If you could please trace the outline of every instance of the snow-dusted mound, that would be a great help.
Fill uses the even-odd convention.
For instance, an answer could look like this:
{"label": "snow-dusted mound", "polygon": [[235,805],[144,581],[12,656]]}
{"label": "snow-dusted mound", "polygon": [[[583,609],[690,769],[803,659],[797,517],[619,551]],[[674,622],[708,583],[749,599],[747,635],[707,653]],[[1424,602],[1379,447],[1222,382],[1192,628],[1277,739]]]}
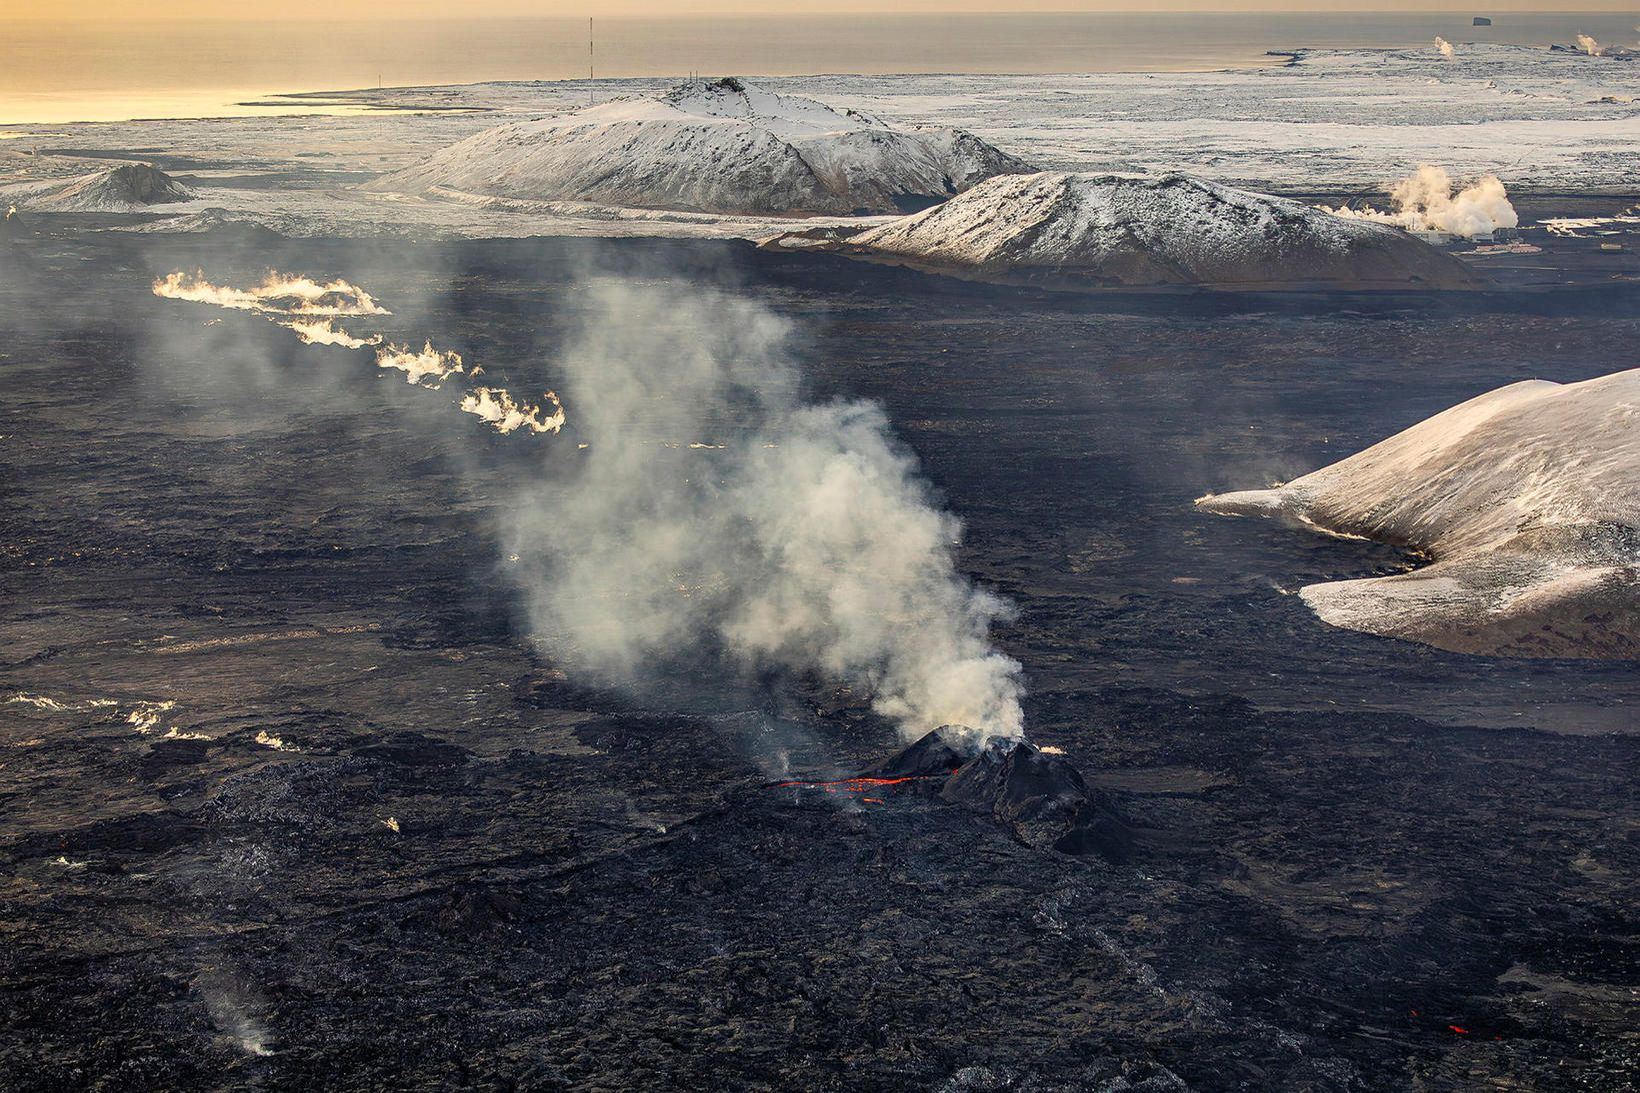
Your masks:
{"label": "snow-dusted mound", "polygon": [[151,206],[194,200],[193,192],[153,166],[145,164],[123,164],[109,169],[71,178],[12,186],[0,191],[0,200],[11,202],[26,210],[48,212],[118,212],[147,211]]}
{"label": "snow-dusted mound", "polygon": [[1343,461],[1276,488],[1204,497],[1196,505],[1215,514],[1280,516],[1320,531],[1372,539],[1415,549],[1434,560],[1429,566],[1397,576],[1311,585],[1302,590],[1303,599],[1329,624],[1410,639],[1457,651],[1507,655],[1640,659],[1640,369],[1569,385],[1533,380],[1506,386],[1456,406]]}
{"label": "snow-dusted mound", "polygon": [[1479,280],[1463,263],[1397,230],[1377,224],[1348,221],[1294,201],[1238,190],[1179,173],[1153,178],[1051,172],[993,178],[938,207],[847,238],[848,250],[900,258],[913,265],[1008,278],[1129,286],[1159,285],[1403,287],[1472,288]]}
{"label": "snow-dusted mound", "polygon": [[840,112],[811,99],[777,94],[731,79],[709,83],[688,83],[657,97],[618,100],[561,117],[502,125],[461,141],[422,162],[374,180],[367,189],[415,194],[440,189],[518,199],[590,201],[619,206],[762,215],[838,215],[905,212],[946,198],[997,174],[1029,170],[1026,165],[967,133],[952,129],[900,131],[856,111]]}

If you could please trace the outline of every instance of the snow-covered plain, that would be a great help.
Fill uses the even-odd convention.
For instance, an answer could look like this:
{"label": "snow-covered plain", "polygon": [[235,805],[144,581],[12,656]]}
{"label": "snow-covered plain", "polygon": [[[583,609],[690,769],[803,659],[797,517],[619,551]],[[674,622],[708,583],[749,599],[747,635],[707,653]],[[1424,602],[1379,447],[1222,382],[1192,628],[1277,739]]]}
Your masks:
{"label": "snow-covered plain", "polygon": [[1572,384],[1527,380],[1495,390],[1448,409],[1362,452],[1276,488],[1212,495],[1198,500],[1197,507],[1217,514],[1274,516],[1322,533],[1372,539],[1416,550],[1433,564],[1394,576],[1313,584],[1300,590],[1304,602],[1332,625],[1421,641],[1455,651],[1518,656],[1640,657],[1640,428],[1640,369]]}
{"label": "snow-covered plain", "polygon": [[[964,128],[1012,155],[1049,169],[1154,173],[1179,170],[1262,191],[1371,196],[1426,162],[1441,165],[1463,180],[1494,172],[1514,192],[1630,193],[1640,191],[1640,71],[1633,64],[1530,47],[1461,45],[1451,61],[1430,50],[1299,51],[1291,64],[1219,72],[1038,75],[813,76],[760,79],[767,89],[871,114],[900,129],[919,125]],[[662,93],[674,79],[635,79],[356,91],[312,101],[351,101],[377,110],[345,116],[209,119],[15,127],[0,142],[0,184],[81,175],[113,157],[152,159],[199,194],[176,212],[222,209],[216,217],[257,220],[288,234],[525,235],[529,234],[761,236],[788,226],[768,219],[634,211],[596,204],[369,193],[358,187],[498,124],[552,116],[622,96]],[[175,222],[182,229],[200,225],[196,217]]]}

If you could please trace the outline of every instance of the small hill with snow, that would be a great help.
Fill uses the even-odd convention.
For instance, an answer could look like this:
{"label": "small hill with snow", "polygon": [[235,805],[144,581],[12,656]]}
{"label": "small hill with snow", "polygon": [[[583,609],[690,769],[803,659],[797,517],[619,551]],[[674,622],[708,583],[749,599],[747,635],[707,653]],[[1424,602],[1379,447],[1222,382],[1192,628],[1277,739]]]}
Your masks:
{"label": "small hill with snow", "polygon": [[776,94],[734,79],[681,85],[657,97],[618,100],[561,117],[502,125],[457,143],[418,164],[383,176],[365,187],[377,191],[417,193],[440,189],[514,199],[586,201],[618,206],[749,215],[840,215],[896,213],[925,207],[999,174],[1029,170],[1027,165],[963,131],[951,129],[901,131],[855,111],[838,111],[812,99]]}
{"label": "small hill with snow", "polygon": [[1294,201],[1235,189],[1179,173],[1153,178],[1048,172],[994,178],[937,207],[846,238],[842,249],[867,256],[891,257],[922,268],[1001,279],[1102,286],[1198,285],[1228,287],[1469,288],[1480,280],[1461,262],[1397,230],[1373,223],[1346,220]]}
{"label": "small hill with snow", "polygon": [[1432,564],[1402,575],[1310,585],[1300,595],[1323,620],[1333,625],[1415,640],[1461,652],[1501,655],[1640,659],[1640,370],[1631,370],[1567,386],[1539,380],[1516,383],[1466,401],[1356,455],[1277,488],[1202,497],[1197,508],[1220,514],[1276,516],[1324,533],[1363,537],[1413,549],[1432,559]]}
{"label": "small hill with snow", "polygon": [[67,179],[13,185],[0,190],[0,199],[28,211],[49,212],[121,212],[146,211],[155,205],[190,201],[195,198],[193,192],[152,165],[132,163]]}

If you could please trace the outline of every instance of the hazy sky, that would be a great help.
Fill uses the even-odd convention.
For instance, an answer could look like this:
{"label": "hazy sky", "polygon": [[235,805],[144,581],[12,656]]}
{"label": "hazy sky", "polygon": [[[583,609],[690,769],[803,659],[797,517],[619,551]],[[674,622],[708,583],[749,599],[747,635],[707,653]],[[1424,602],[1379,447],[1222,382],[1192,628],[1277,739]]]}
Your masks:
{"label": "hazy sky", "polygon": [[7,0],[8,17],[61,20],[146,21],[180,18],[286,20],[293,17],[359,19],[430,17],[460,18],[537,16],[700,15],[723,13],[768,15],[860,11],[1118,11],[1299,11],[1312,12],[1377,10],[1494,12],[1507,11],[1633,11],[1640,7],[1640,0],[1481,0],[1471,4],[1425,0],[1152,0],[944,0],[700,0],[462,0],[283,0],[275,6],[235,3],[224,0],[148,0],[140,5],[120,0]]}

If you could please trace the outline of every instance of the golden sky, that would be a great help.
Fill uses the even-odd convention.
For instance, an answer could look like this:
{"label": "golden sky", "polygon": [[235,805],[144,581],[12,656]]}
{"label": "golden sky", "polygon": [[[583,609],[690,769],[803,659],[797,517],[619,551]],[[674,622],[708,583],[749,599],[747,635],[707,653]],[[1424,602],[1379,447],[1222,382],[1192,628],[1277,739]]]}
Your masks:
{"label": "golden sky", "polygon": [[1506,11],[1624,12],[1636,10],[1636,0],[1479,0],[1465,5],[1452,0],[1145,0],[879,0],[875,3],[858,0],[461,0],[281,0],[275,5],[208,0],[148,0],[139,4],[117,0],[6,0],[7,17],[45,20],[150,21],[170,19],[287,20],[294,17],[370,20],[396,18],[431,18],[637,16],[732,14],[774,15],[866,11],[874,13],[948,11],[1294,11],[1315,12],[1376,10],[1429,11],[1449,10],[1488,14]]}

